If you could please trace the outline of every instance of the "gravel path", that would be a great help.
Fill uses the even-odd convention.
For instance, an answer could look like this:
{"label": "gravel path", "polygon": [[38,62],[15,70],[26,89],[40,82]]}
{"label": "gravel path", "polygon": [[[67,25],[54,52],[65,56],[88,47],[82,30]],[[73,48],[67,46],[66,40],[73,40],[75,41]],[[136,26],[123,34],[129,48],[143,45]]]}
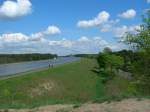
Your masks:
{"label": "gravel path", "polygon": [[79,106],[69,105],[53,105],[41,107],[33,109],[29,110],[31,109],[14,110],[0,110],[0,112],[150,112],[150,100],[146,99],[144,99],[140,101],[139,101],[136,99],[128,99],[118,102],[105,103],[97,104],[84,104],[78,107]]}

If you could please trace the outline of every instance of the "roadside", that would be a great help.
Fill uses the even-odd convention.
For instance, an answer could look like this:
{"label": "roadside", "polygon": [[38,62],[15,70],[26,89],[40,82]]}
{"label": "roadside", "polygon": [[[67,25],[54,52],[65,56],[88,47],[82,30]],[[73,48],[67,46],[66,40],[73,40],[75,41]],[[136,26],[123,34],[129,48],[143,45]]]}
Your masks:
{"label": "roadside", "polygon": [[[139,97],[143,98],[144,96],[139,94],[136,90],[134,86],[131,82],[130,80],[124,79],[124,77],[115,76],[111,81],[110,79],[107,83],[103,83],[101,79],[101,74],[97,74],[96,72],[93,72],[93,69],[98,67],[96,60],[92,59],[90,59],[82,58],[80,61],[69,63],[49,69],[38,71],[26,73],[26,75],[19,75],[16,77],[11,77],[7,79],[3,80],[0,80],[0,109],[24,109],[35,108],[47,105],[52,105],[47,107],[50,108],[48,107],[59,106],[61,106],[56,104],[61,104],[62,106],[66,106],[71,105],[72,108],[75,108],[82,107],[81,104],[86,105],[87,102],[91,102],[91,104],[87,104],[89,105],[93,105],[92,103],[102,103],[107,101],[108,103],[112,101],[118,101],[129,98],[135,98],[139,95]],[[56,111],[59,112],[68,112],[66,111]],[[95,111],[90,111],[93,112],[97,112]],[[4,112],[8,112],[7,110]],[[13,112],[17,112],[16,110]]]}
{"label": "roadside", "polygon": [[61,65],[68,63],[73,62],[80,60],[80,58],[72,57],[66,57],[62,58],[58,58],[54,60],[48,60],[29,62],[14,63],[8,64],[0,65],[0,76],[6,76],[10,75],[8,76],[12,75],[26,72],[30,71],[44,68],[48,67],[52,67],[50,65],[54,66]]}
{"label": "roadside", "polygon": [[15,77],[11,77],[7,79],[3,80],[0,80],[0,107],[1,109],[8,108],[31,108],[38,107],[43,105],[58,104],[67,104],[82,103],[94,100],[94,99],[98,98],[103,95],[103,89],[101,84],[99,81],[99,77],[93,72],[92,71],[93,67],[97,65],[96,60],[86,59],[81,59],[80,61],[69,63],[49,69],[28,73],[25,75]]}
{"label": "roadside", "polygon": [[[54,64],[47,63],[47,67],[43,67],[31,70],[29,70],[22,72],[12,74],[8,75],[3,75],[5,76],[1,75],[0,76],[0,80],[3,80],[11,78],[25,75],[30,74],[36,72],[38,72],[50,69],[54,67],[57,67],[62,66],[66,64],[72,63],[78,61],[80,61],[79,57],[78,60],[73,61],[64,63],[63,64],[59,63],[61,64],[56,64],[53,62]],[[48,61],[46,60],[41,60],[39,61],[34,61],[26,62],[22,62],[23,64],[27,63],[25,64],[29,64],[33,62],[33,63],[43,61]],[[19,63],[10,63],[13,64],[21,64],[21,62]],[[3,64],[0,66],[4,65],[8,65],[7,66],[10,64]],[[54,61],[55,60],[50,60],[53,61]],[[52,66],[53,67],[50,66],[51,64]],[[5,69],[7,69],[6,67]]]}
{"label": "roadside", "polygon": [[91,104],[75,105],[53,105],[47,106],[31,109],[23,109],[17,110],[13,109],[9,110],[0,110],[0,112],[150,112],[150,100],[146,99],[140,99],[142,100],[134,99],[128,99],[118,102],[113,102],[107,103],[107,102],[99,104]]}
{"label": "roadside", "polygon": [[[17,77],[29,74],[31,73],[43,71],[49,69],[47,66],[46,68],[36,69],[37,70],[32,70],[25,72],[15,74],[11,75],[4,76],[0,76],[0,80],[5,80],[11,78]],[[59,66],[61,66],[60,64]]]}

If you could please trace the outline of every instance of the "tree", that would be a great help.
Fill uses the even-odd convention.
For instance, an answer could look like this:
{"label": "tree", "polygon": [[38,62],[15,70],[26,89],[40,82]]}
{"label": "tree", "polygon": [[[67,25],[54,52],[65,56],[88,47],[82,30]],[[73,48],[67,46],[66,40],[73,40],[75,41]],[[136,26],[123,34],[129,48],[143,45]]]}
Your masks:
{"label": "tree", "polygon": [[132,71],[134,75],[135,81],[136,79],[137,84],[141,90],[145,93],[150,93],[150,82],[149,84],[150,80],[150,10],[145,14],[147,15],[143,16],[143,22],[145,22],[141,25],[139,31],[138,29],[136,34],[131,33],[127,33],[127,36],[125,38],[125,43],[129,44],[133,49],[134,47],[134,50],[136,50],[138,56],[138,60],[137,60],[132,63],[133,69],[132,67]]}
{"label": "tree", "polygon": [[131,62],[135,61],[137,57],[136,54],[136,53],[131,50],[120,50],[122,51],[115,52],[115,54],[120,56],[123,57],[124,61],[124,63],[121,69],[124,71],[129,72],[131,71]]}
{"label": "tree", "polygon": [[138,29],[136,34],[131,33],[127,33],[127,37],[126,35],[125,40],[126,43],[131,45],[132,47],[133,48],[134,48],[138,51],[150,53],[150,9],[147,13],[147,14],[146,18],[145,16],[143,16],[143,20],[144,24],[140,26],[140,29]]}
{"label": "tree", "polygon": [[114,54],[104,53],[100,53],[98,56],[97,60],[99,67],[100,71],[100,75],[102,79],[103,84],[104,83],[111,79],[115,76],[115,74],[118,70],[123,64],[123,58],[120,56],[118,56]]}
{"label": "tree", "polygon": [[97,60],[98,64],[100,69],[105,69],[106,67],[106,61],[105,54],[101,53],[99,53]]}
{"label": "tree", "polygon": [[108,70],[109,68],[111,72],[114,70],[118,70],[123,64],[123,58],[120,56],[119,56],[112,54],[107,55],[109,54],[105,55],[106,61],[106,63],[105,61],[107,68],[108,66]]}
{"label": "tree", "polygon": [[105,47],[103,51],[105,53],[112,53],[112,49],[108,47]]}

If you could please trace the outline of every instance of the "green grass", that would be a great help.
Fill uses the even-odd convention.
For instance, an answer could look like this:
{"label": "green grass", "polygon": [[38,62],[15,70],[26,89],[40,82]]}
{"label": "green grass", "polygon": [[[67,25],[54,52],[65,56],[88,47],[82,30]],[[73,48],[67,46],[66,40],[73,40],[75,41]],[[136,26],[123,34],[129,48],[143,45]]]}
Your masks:
{"label": "green grass", "polygon": [[100,79],[97,75],[96,73],[92,72],[93,67],[97,66],[97,64],[95,60],[87,59],[82,59],[81,61],[67,64],[56,67],[52,69],[48,69],[43,71],[30,73],[29,74],[18,77],[10,78],[5,80],[1,80],[0,83],[0,108],[31,108],[36,106],[52,104],[63,103],[83,103],[104,96],[104,88],[100,81]]}
{"label": "green grass", "polygon": [[7,79],[3,80],[0,80],[0,108],[6,109],[9,108],[31,108],[40,106],[44,105],[55,104],[72,104],[77,105],[74,107],[77,107],[83,103],[88,102],[93,102],[100,103],[106,101],[110,102],[111,100],[119,101],[122,99],[130,97],[134,97],[138,95],[134,85],[128,80],[122,78],[118,76],[116,76],[111,80],[104,84],[100,75],[97,74],[92,71],[94,68],[98,66],[96,60],[92,59],[81,59],[80,61],[58,66],[50,69],[29,73],[20,76]]}
{"label": "green grass", "polygon": [[108,81],[106,85],[105,84],[105,89],[106,91],[105,92],[107,96],[131,96],[136,95],[137,92],[134,85],[132,84],[130,80],[127,80],[122,77],[116,76],[113,78],[113,80]]}

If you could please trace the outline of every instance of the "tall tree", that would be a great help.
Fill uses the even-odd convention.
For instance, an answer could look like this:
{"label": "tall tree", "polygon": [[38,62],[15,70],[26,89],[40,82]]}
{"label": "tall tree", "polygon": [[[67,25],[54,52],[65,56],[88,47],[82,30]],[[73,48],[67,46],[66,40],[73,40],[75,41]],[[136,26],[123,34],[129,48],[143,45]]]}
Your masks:
{"label": "tall tree", "polygon": [[143,21],[144,23],[139,27],[141,28],[136,31],[138,32],[134,34],[132,33],[127,33],[127,36],[125,38],[125,42],[131,46],[135,49],[138,55],[138,60],[137,60],[132,63],[133,67],[133,73],[135,77],[135,78],[138,83],[137,83],[144,93],[150,93],[150,10],[146,13],[147,14],[143,16]]}

